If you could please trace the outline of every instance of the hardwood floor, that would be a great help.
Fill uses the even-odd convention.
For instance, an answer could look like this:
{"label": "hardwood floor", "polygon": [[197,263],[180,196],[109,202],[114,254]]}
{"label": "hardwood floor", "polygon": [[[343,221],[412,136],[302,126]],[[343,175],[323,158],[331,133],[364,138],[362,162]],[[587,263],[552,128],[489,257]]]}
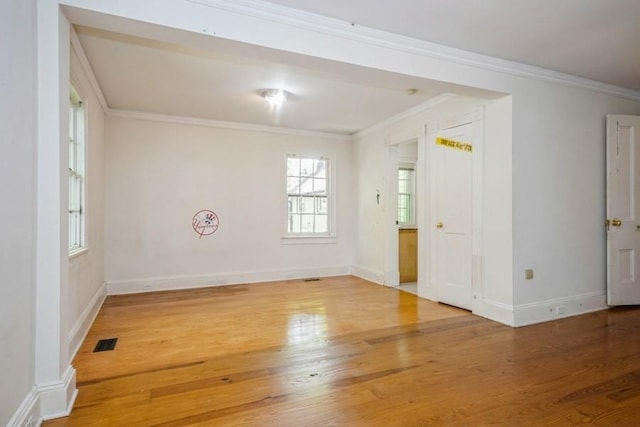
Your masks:
{"label": "hardwood floor", "polygon": [[[569,425],[640,426],[640,309],[622,308],[516,329],[471,315],[463,310],[423,300],[411,294],[375,285],[354,277],[336,277],[314,282],[294,281],[108,297],[74,362],[79,394],[71,416],[46,422],[46,426],[236,426],[409,426],[442,425],[565,426]],[[114,351],[92,353],[98,339],[119,338]]]}

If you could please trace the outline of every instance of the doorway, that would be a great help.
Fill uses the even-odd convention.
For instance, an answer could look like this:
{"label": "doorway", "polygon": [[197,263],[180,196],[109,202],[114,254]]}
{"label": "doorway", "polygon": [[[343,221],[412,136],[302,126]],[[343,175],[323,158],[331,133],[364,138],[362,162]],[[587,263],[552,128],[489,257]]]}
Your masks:
{"label": "doorway", "polygon": [[[415,180],[414,213],[413,223],[406,228],[415,227],[417,254],[417,274],[414,292],[421,297],[467,309],[479,314],[482,310],[481,268],[477,265],[480,260],[482,165],[483,107],[476,107],[463,113],[429,121],[422,131],[423,135],[411,139],[405,138],[388,138],[389,162],[388,175],[390,201],[387,213],[391,220],[389,224],[388,280],[385,284],[402,289],[404,282],[401,278],[401,245],[399,236],[402,228],[398,220],[404,207],[400,190],[401,170],[413,168]],[[406,153],[410,153],[414,156],[408,159]]]}
{"label": "doorway", "polygon": [[388,231],[387,264],[385,268],[385,285],[409,291],[416,294],[421,273],[420,262],[418,254],[418,244],[420,233],[421,212],[423,208],[424,193],[421,189],[422,169],[423,164],[420,157],[424,142],[424,137],[419,137],[417,132],[387,137],[388,158],[387,183],[388,202],[386,206],[386,210],[388,221]]}
{"label": "doorway", "polygon": [[398,255],[399,289],[417,295],[418,267],[418,241],[417,236],[418,232],[417,221],[418,214],[417,201],[418,194],[417,187],[417,156],[418,144],[416,140],[402,143],[398,145],[397,190],[397,210],[396,221],[398,228]]}

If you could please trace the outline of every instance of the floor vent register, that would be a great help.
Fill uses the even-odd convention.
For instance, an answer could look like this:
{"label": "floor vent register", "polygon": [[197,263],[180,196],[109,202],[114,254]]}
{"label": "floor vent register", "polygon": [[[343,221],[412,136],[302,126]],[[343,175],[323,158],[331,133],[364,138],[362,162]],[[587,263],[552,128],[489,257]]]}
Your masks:
{"label": "floor vent register", "polygon": [[115,349],[115,348],[118,338],[111,338],[109,339],[102,339],[98,341],[93,351],[94,352],[110,351]]}

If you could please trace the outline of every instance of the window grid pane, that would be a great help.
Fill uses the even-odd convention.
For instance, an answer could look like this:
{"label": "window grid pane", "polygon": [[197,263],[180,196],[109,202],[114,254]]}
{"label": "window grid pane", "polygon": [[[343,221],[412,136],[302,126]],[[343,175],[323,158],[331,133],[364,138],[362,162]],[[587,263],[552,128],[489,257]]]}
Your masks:
{"label": "window grid pane", "polygon": [[329,233],[329,221],[328,216],[329,208],[328,203],[327,160],[293,156],[289,155],[287,159],[287,194],[288,206],[287,229],[288,233],[302,233],[307,234],[322,233]]}
{"label": "window grid pane", "polygon": [[407,225],[413,223],[413,210],[414,188],[414,169],[402,168],[398,170],[398,214],[397,218],[400,225]]}
{"label": "window grid pane", "polygon": [[85,245],[84,232],[84,190],[83,185],[85,169],[84,160],[84,137],[85,133],[84,124],[84,114],[83,105],[76,93],[72,93],[72,101],[69,107],[69,147],[68,164],[69,174],[68,178],[69,182],[69,250],[72,251],[80,249]]}

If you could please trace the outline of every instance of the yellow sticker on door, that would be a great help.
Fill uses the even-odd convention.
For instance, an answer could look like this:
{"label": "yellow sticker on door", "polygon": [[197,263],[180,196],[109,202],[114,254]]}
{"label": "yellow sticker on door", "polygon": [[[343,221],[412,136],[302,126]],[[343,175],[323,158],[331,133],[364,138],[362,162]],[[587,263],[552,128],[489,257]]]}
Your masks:
{"label": "yellow sticker on door", "polygon": [[472,152],[472,144],[462,142],[446,138],[440,137],[436,137],[436,144],[464,151]]}

